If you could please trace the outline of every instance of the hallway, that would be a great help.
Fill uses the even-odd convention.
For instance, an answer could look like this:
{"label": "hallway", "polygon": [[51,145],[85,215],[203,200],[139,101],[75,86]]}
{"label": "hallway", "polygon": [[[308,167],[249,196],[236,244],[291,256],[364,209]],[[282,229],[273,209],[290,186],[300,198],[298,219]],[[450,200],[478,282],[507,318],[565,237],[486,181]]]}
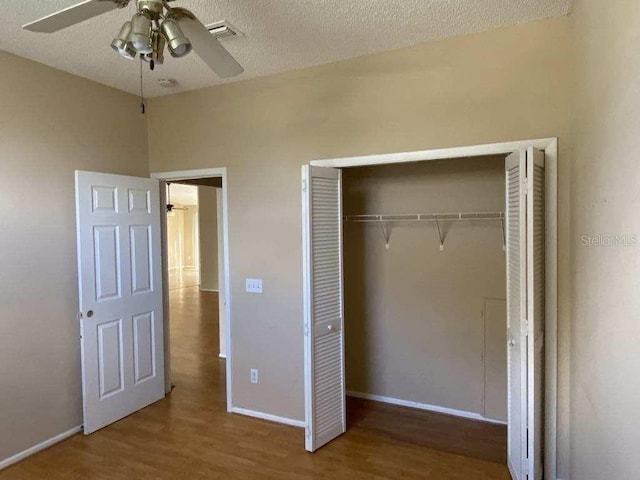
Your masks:
{"label": "hallway", "polygon": [[500,462],[506,448],[504,427],[358,400],[350,400],[348,433],[314,454],[305,453],[302,429],[226,413],[225,361],[218,357],[217,294],[202,292],[193,287],[171,290],[173,391],[167,398],[88,437],[79,434],[40,453],[0,473],[0,480],[23,480],[38,479],[61,480],[258,479],[350,479],[509,480],[506,466]]}

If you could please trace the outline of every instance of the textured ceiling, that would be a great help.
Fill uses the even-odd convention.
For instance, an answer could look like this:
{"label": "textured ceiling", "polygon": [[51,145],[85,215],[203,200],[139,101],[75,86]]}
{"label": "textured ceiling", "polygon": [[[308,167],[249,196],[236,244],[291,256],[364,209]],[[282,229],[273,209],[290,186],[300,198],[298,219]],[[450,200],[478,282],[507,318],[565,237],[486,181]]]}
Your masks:
{"label": "textured ceiling", "polygon": [[[568,14],[572,0],[177,0],[175,4],[191,9],[206,24],[225,19],[241,31],[245,37],[222,40],[225,46],[245,68],[246,73],[227,81],[234,81],[312,66],[435,40],[533,20]],[[137,62],[123,60],[111,50],[110,43],[122,24],[134,13],[133,1],[127,9],[114,11],[51,35],[33,33],[22,30],[21,25],[76,3],[80,0],[0,0],[2,19],[0,23],[0,49],[133,93],[139,93],[139,70]],[[182,59],[167,58],[164,65],[145,73],[145,89],[149,97],[205,87],[222,83],[194,53]],[[163,89],[157,83],[157,78],[174,77],[180,85],[172,90]]]}
{"label": "textured ceiling", "polygon": [[176,183],[171,183],[170,187],[171,203],[177,205],[198,205],[198,187],[196,186],[185,185]]}

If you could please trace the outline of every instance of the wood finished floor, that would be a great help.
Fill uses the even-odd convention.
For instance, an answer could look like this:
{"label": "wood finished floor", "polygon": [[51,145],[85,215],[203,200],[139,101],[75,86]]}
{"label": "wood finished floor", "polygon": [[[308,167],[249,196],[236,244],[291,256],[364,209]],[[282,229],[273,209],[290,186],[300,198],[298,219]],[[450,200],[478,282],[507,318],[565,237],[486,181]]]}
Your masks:
{"label": "wood finished floor", "polygon": [[240,479],[357,479],[506,480],[511,479],[504,464],[506,436],[504,427],[355,399],[349,400],[349,430],[346,434],[314,454],[307,454],[303,448],[303,433],[301,429],[225,413],[224,362],[217,357],[218,334],[216,322],[217,298],[216,293],[200,293],[197,287],[171,291],[173,379],[176,387],[168,398],[88,437],[79,434],[1,472],[0,480],[48,479],[53,480]]}

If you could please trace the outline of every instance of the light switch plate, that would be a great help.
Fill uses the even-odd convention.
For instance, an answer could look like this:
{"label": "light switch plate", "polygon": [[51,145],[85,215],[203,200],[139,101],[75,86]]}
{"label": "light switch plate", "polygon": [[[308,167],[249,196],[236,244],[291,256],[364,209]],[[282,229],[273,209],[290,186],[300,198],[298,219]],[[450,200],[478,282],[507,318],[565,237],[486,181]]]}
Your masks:
{"label": "light switch plate", "polygon": [[246,280],[246,292],[249,293],[262,293],[262,279],[258,279],[248,278]]}

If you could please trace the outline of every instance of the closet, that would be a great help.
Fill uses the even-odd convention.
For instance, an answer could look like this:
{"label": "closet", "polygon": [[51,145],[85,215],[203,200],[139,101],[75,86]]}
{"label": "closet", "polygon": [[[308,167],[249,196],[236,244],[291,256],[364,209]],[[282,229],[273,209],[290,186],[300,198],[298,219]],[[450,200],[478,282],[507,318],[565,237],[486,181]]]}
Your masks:
{"label": "closet", "polygon": [[[449,413],[479,419],[484,418],[485,391],[503,390],[488,397],[494,403],[502,394],[504,411],[497,412],[497,421],[506,421],[506,351],[498,335],[487,338],[483,316],[485,301],[501,302],[505,310],[506,272],[503,223],[505,206],[504,181],[504,160],[504,156],[482,159],[462,159],[346,169],[343,173],[343,222],[346,387],[348,395]],[[492,366],[503,373],[504,380],[485,375],[485,339],[493,340],[487,349],[504,351],[501,365]],[[502,315],[502,330],[506,333],[506,315]],[[499,410],[499,405],[487,405],[490,411]],[[488,320],[493,323],[501,317],[494,314]]]}
{"label": "closet", "polygon": [[350,168],[303,167],[303,213],[306,403],[307,418],[306,449],[312,452],[346,431],[347,395],[495,422],[508,421],[508,465],[514,479],[539,479],[542,471],[542,369],[544,302],[544,152],[522,148],[508,155],[452,159]]}

